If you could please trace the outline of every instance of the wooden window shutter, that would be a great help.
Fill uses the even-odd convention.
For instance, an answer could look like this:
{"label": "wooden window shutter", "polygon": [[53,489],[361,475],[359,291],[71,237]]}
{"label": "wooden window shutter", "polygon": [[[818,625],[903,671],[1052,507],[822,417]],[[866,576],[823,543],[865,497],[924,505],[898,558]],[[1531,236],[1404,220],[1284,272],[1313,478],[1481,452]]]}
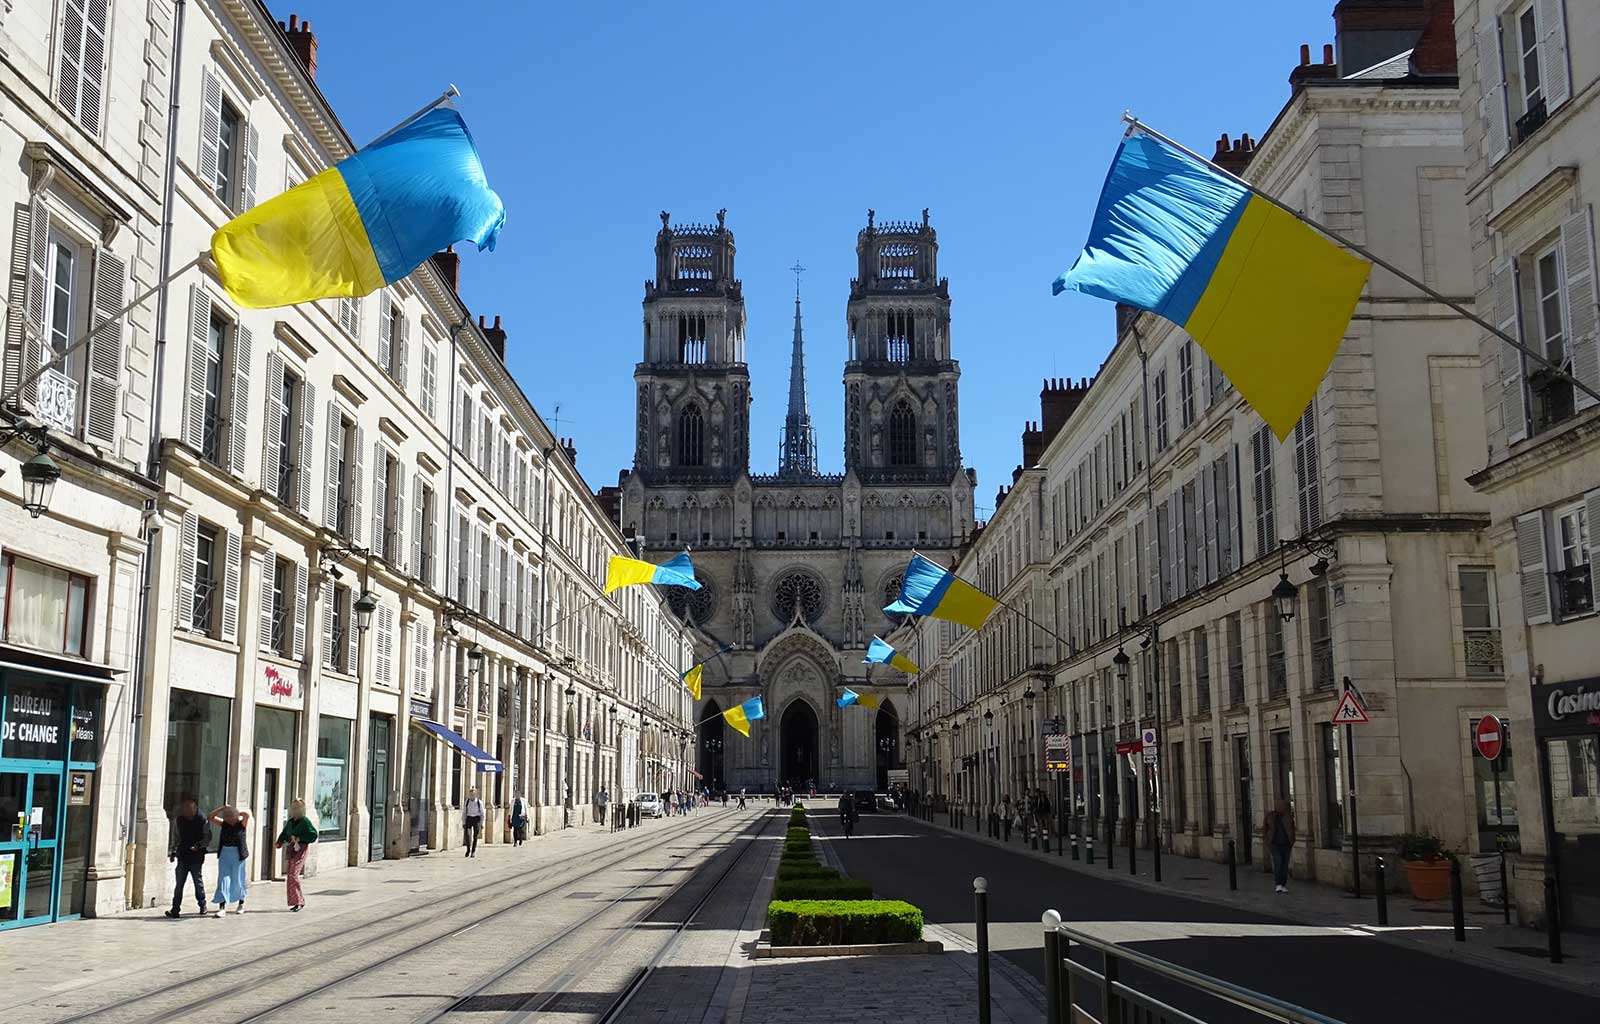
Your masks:
{"label": "wooden window shutter", "polygon": [[[1527,400],[1523,369],[1523,354],[1516,346],[1501,341],[1500,346],[1499,369],[1501,384],[1503,426],[1508,446],[1526,437],[1528,431]],[[1522,337],[1518,296],[1517,268],[1515,258],[1507,257],[1491,267],[1491,288],[1494,305],[1492,315],[1499,330],[1520,341]]]}
{"label": "wooden window shutter", "polygon": [[222,112],[222,90],[220,77],[207,65],[202,69],[201,124],[198,161],[200,178],[208,190],[215,189],[218,179]]}
{"label": "wooden window shutter", "polygon": [[1568,44],[1564,13],[1564,0],[1538,0],[1537,11],[1539,42],[1538,46],[1541,75],[1541,84],[1549,113],[1553,113],[1572,96],[1568,52]]}
{"label": "wooden window shutter", "polygon": [[284,365],[282,357],[276,351],[268,351],[266,359],[266,365],[263,437],[261,485],[267,494],[276,496],[279,477],[281,472],[279,440],[286,412],[281,399],[284,381]]}
{"label": "wooden window shutter", "polygon": [[364,509],[363,501],[364,479],[364,429],[358,424],[353,427],[354,440],[351,456],[354,463],[349,476],[351,494],[349,519],[351,539],[356,544],[362,544]]}
{"label": "wooden window shutter", "polygon": [[325,668],[336,669],[335,651],[334,618],[335,587],[331,579],[325,576],[320,587],[321,629],[320,663]]}
{"label": "wooden window shutter", "polygon": [[125,339],[123,311],[127,293],[127,270],[124,261],[102,248],[95,253],[92,300],[93,332],[89,343],[85,425],[85,438],[108,448],[116,444],[119,434],[119,417]]}
{"label": "wooden window shutter", "polygon": [[198,453],[203,448],[205,432],[205,396],[209,333],[212,315],[212,304],[210,296],[201,286],[192,285],[190,289],[190,312],[188,358],[185,385],[185,411],[183,423],[183,443]]}
{"label": "wooden window shutter", "polygon": [[316,406],[316,387],[308,380],[301,381],[300,409],[301,415],[298,458],[295,486],[297,508],[300,514],[309,517],[311,509],[312,468],[314,456],[314,427]]}
{"label": "wooden window shutter", "polygon": [[196,512],[186,512],[180,522],[178,564],[178,583],[175,606],[175,625],[179,630],[192,630],[196,585],[196,566],[199,518]]}
{"label": "wooden window shutter", "polygon": [[[1577,380],[1591,388],[1600,390],[1600,310],[1597,306],[1594,247],[1592,230],[1591,207],[1586,207],[1564,221],[1560,229],[1569,333],[1572,357],[1572,373]],[[1595,404],[1595,400],[1581,391],[1575,391],[1575,409],[1582,410]]]}
{"label": "wooden window shutter", "polygon": [[309,588],[308,567],[302,563],[298,563],[294,566],[295,606],[294,613],[292,657],[298,661],[304,659],[307,635],[307,621]]}
{"label": "wooden window shutter", "polygon": [[220,637],[224,642],[233,643],[238,641],[243,562],[242,533],[237,529],[230,529],[226,533],[223,597],[221,611]]}
{"label": "wooden window shutter", "polygon": [[228,436],[230,444],[229,471],[243,480],[248,437],[249,383],[252,360],[252,331],[241,323],[233,330],[232,363],[232,387],[228,418]]}
{"label": "wooden window shutter", "polygon": [[1477,69],[1480,92],[1480,116],[1484,125],[1485,137],[1485,153],[1491,163],[1497,162],[1510,151],[1510,124],[1507,89],[1503,61],[1499,16],[1491,15],[1480,26],[1477,32]]}
{"label": "wooden window shutter", "polygon": [[1515,517],[1516,549],[1520,575],[1521,595],[1525,621],[1530,625],[1551,622],[1551,605],[1545,532],[1544,515],[1542,511],[1534,511]]}
{"label": "wooden window shutter", "polygon": [[328,529],[337,531],[339,476],[339,460],[344,431],[342,417],[336,402],[328,401],[326,418],[327,424],[324,499],[324,524]]}

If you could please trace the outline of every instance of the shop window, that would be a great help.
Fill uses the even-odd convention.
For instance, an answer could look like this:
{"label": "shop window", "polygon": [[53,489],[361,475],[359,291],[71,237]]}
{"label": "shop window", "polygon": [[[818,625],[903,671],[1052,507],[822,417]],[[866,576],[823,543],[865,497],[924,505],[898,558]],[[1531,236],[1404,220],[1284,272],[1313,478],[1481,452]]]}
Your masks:
{"label": "shop window", "polygon": [[1330,723],[1319,723],[1319,743],[1322,765],[1324,802],[1323,815],[1322,844],[1326,849],[1342,849],[1344,835],[1344,813],[1343,809],[1344,781],[1338,728]]}
{"label": "shop window", "polygon": [[232,763],[230,749],[232,700],[175,688],[170,691],[167,731],[163,807],[169,818],[175,815],[179,804],[184,798],[194,798],[202,813],[224,804],[228,776]]}
{"label": "shop window", "polygon": [[339,838],[344,836],[348,818],[349,762],[352,724],[350,720],[324,716],[319,719],[316,773],[313,789],[313,798],[320,837]]}
{"label": "shop window", "polygon": [[4,560],[5,581],[4,596],[4,638],[7,643],[80,657],[84,656],[88,646],[88,608],[90,581],[88,577],[8,554]]}

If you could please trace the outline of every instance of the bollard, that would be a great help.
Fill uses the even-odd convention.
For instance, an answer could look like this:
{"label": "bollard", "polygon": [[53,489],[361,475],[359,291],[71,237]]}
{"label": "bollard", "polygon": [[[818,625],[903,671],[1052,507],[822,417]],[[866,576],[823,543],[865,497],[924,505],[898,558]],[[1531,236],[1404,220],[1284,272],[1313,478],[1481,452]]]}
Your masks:
{"label": "bollard", "polygon": [[1465,930],[1461,872],[1459,858],[1452,858],[1451,863],[1450,890],[1452,915],[1455,941],[1464,942],[1466,937]]}
{"label": "bollard", "polygon": [[[1031,849],[1036,850],[1040,849],[1040,843],[1041,833],[1044,829],[1042,823],[1035,821],[1030,823],[1028,830],[1028,840]],[[1048,835],[1044,836],[1044,846],[1045,852],[1048,852]]]}
{"label": "bollard", "polygon": [[1503,842],[1499,854],[1499,861],[1498,865],[1501,897],[1502,897],[1503,923],[1507,925],[1511,924],[1511,918],[1508,883],[1505,852]]}
{"label": "bollard", "polygon": [[973,881],[975,907],[978,983],[978,1007],[980,1024],[989,1024],[991,1016],[988,922],[988,885],[986,877],[978,876]]}
{"label": "bollard", "polygon": [[1563,960],[1561,944],[1559,908],[1556,883],[1547,864],[1544,882],[1544,907],[1547,931],[1548,953],[1551,963],[1560,964]]}
{"label": "bollard", "polygon": [[1377,909],[1377,922],[1380,927],[1386,927],[1388,923],[1387,890],[1386,885],[1386,867],[1384,859],[1380,856],[1375,859],[1375,878]]}
{"label": "bollard", "polygon": [[1046,910],[1042,916],[1042,923],[1044,930],[1044,954],[1046,1005],[1045,1021],[1049,1024],[1057,1024],[1065,1019],[1060,988],[1060,939],[1058,931],[1061,921],[1059,913],[1053,910]]}
{"label": "bollard", "polygon": [[1226,846],[1226,853],[1230,891],[1237,891],[1238,886],[1237,879],[1236,847],[1234,839],[1228,839]]}
{"label": "bollard", "polygon": [[1069,827],[1071,831],[1070,837],[1071,843],[1071,860],[1076,861],[1080,860],[1079,841],[1080,843],[1079,831],[1080,825],[1078,816],[1074,815],[1071,819]]}

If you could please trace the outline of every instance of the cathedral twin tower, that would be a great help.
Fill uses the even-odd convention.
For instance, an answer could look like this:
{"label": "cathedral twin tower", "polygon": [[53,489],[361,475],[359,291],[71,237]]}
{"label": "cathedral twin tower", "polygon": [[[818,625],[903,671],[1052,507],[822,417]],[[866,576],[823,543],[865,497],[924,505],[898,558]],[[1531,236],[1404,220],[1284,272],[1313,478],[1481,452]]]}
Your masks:
{"label": "cathedral twin tower", "polygon": [[[752,475],[745,306],[735,267],[735,240],[719,210],[715,225],[673,224],[665,211],[655,244],[655,278],[645,283],[643,360],[636,365],[636,445],[633,470],[621,473],[619,523],[640,538],[645,556],[657,561],[690,547],[704,589],[675,596],[675,605],[710,645],[732,644],[736,652],[719,660],[727,671],[708,672],[705,702],[719,706],[759,693],[765,696],[772,726],[726,752],[728,763],[703,765],[731,784],[757,786],[797,777],[881,782],[884,767],[873,736],[852,734],[831,700],[839,685],[871,685],[857,654],[873,634],[893,627],[880,610],[913,548],[945,562],[971,534],[975,480],[961,465],[958,408],[959,365],[951,356],[949,283],[937,275],[937,238],[925,210],[920,222],[867,223],[857,236],[858,273],[849,284],[843,474],[821,473],[807,400],[800,304],[796,294],[788,402],[776,473]],[[775,736],[783,736],[779,753],[768,749]]]}

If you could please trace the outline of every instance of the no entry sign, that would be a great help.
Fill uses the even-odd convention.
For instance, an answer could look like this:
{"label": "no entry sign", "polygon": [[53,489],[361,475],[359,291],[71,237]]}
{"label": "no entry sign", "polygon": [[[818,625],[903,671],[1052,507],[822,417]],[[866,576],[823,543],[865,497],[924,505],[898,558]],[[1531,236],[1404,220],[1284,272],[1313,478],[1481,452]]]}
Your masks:
{"label": "no entry sign", "polygon": [[1485,715],[1478,723],[1475,729],[1474,741],[1477,752],[1483,757],[1491,762],[1498,759],[1504,747],[1504,732],[1503,723],[1494,715]]}

